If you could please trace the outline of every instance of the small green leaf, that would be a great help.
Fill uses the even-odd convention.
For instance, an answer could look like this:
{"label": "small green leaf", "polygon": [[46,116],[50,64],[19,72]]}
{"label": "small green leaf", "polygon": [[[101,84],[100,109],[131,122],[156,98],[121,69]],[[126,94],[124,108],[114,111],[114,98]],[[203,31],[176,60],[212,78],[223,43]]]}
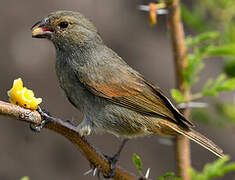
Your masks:
{"label": "small green leaf", "polygon": [[229,79],[224,82],[223,83],[220,87],[218,87],[219,92],[220,91],[231,90],[235,90],[235,78],[230,78],[232,79]]}
{"label": "small green leaf", "polygon": [[184,95],[180,92],[180,91],[176,89],[172,89],[171,91],[171,95],[174,100],[178,103],[186,102],[185,101]]}
{"label": "small green leaf", "polygon": [[234,44],[229,44],[215,47],[211,49],[210,50],[208,54],[211,56],[222,56],[231,55],[235,55],[235,44],[233,43]]}
{"label": "small green leaf", "polygon": [[157,179],[158,180],[165,180],[167,178],[173,177],[174,175],[174,173],[173,172],[170,172],[166,173]]}
{"label": "small green leaf", "polygon": [[20,179],[21,180],[29,180],[29,177],[27,176],[25,176]]}
{"label": "small green leaf", "polygon": [[225,79],[227,78],[225,74],[220,74],[214,82],[211,78],[205,84],[202,90],[202,94],[205,96],[217,96],[219,92],[224,91],[228,91],[235,90],[235,78]]}
{"label": "small green leaf", "polygon": [[143,168],[142,165],[142,161],[140,157],[135,153],[134,152],[132,159],[133,157],[133,161],[138,171],[141,172]]}
{"label": "small green leaf", "polygon": [[166,173],[157,179],[158,180],[183,180],[181,178],[175,177],[174,178],[175,174],[173,172],[170,172]]}

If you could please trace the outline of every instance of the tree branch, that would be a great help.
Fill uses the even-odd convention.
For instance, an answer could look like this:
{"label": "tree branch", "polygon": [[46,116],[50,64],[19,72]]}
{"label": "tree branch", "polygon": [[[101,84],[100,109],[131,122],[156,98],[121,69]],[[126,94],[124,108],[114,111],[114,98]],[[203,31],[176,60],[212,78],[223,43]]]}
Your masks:
{"label": "tree branch", "polygon": [[[45,125],[45,128],[49,129],[63,136],[73,143],[78,150],[82,153],[91,164],[93,168],[94,167],[98,168],[98,170],[104,174],[109,174],[110,170],[110,166],[106,159],[89,144],[84,137],[81,137],[74,126],[71,126],[71,124],[58,119],[58,121],[54,122],[49,122],[49,123]],[[0,115],[3,115],[11,117],[17,120],[18,120],[33,124],[38,125],[42,122],[42,119],[40,115],[37,111],[34,111],[27,109],[8,103],[1,101],[0,102]],[[124,171],[117,167],[116,169],[116,173],[114,179],[117,180],[135,180],[136,178],[132,175]]]}
{"label": "tree branch", "polygon": [[[174,54],[175,69],[176,73],[176,78],[177,86],[184,95],[185,99],[189,100],[190,98],[190,89],[189,89],[184,81],[183,75],[183,71],[187,68],[188,65],[186,57],[187,53],[187,48],[185,44],[185,40],[183,26],[181,21],[180,8],[180,0],[171,0],[171,1],[168,6],[170,11],[168,22],[171,30],[172,43]],[[185,180],[190,180],[190,175],[189,177],[188,170],[189,168],[191,163],[190,152],[190,143],[188,138],[181,135],[180,135],[176,137],[175,144],[176,162],[178,174],[181,177]],[[190,109],[186,108],[183,113],[184,113],[185,117],[188,119],[190,115]]]}

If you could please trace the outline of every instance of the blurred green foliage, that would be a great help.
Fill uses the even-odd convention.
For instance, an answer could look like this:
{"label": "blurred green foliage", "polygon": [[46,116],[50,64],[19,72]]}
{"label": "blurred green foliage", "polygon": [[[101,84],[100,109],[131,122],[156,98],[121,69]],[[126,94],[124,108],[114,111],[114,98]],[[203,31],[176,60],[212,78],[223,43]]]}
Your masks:
{"label": "blurred green foliage", "polygon": [[[190,36],[186,38],[186,43],[188,47],[190,52],[187,56],[188,63],[188,67],[186,69],[183,73],[184,80],[186,83],[189,90],[194,84],[198,83],[199,79],[198,75],[205,66],[204,59],[211,58],[215,56],[220,56],[224,57],[231,56],[235,56],[235,44],[229,44],[224,45],[218,44],[218,40],[220,33],[215,31],[205,32],[200,34],[193,37]],[[229,78],[224,74],[220,74],[215,80],[211,79],[208,79],[201,91],[197,93],[192,95],[192,100],[200,98],[204,96],[216,96],[222,91],[228,91],[235,90],[235,78]],[[172,96],[177,103],[185,102],[186,100],[183,95],[179,90],[173,89],[171,92]]]}
{"label": "blurred green foliage", "polygon": [[[189,169],[190,177],[191,175],[192,180],[210,180],[221,177],[230,172],[235,171],[235,163],[229,162],[229,157],[227,156],[224,157],[219,159],[211,163],[206,164],[203,169],[202,172],[198,172],[198,171],[192,168]],[[157,178],[157,180],[182,180],[181,178],[177,177],[174,176],[176,175],[172,172],[168,172],[161,176],[162,177]],[[138,155],[134,153],[133,156],[133,161],[138,171],[143,171],[142,170],[143,168],[141,159]],[[140,175],[143,176],[143,173],[141,172]]]}
{"label": "blurred green foliage", "polygon": [[219,92],[224,91],[235,90],[235,78],[226,79],[226,75],[224,74],[220,74],[215,80],[209,79],[208,80],[205,84],[202,90],[202,95],[207,96],[217,96]]}
{"label": "blurred green foliage", "polygon": [[[217,43],[222,44],[226,44],[226,46],[231,46],[229,51],[233,51],[234,54],[235,52],[235,0],[199,0],[194,3],[193,2],[192,7],[188,7],[182,4],[182,17],[184,22],[191,28],[197,32],[200,33],[217,30],[216,31],[220,32],[219,38],[217,39]],[[231,56],[226,58],[224,69],[225,73],[233,78],[235,75],[235,56]],[[221,51],[216,51],[224,54],[226,53],[222,48]],[[225,47],[226,51],[230,47]]]}
{"label": "blurred green foliage", "polygon": [[230,158],[226,156],[223,158],[219,159],[216,161],[212,163],[208,164],[205,165],[202,172],[198,172],[194,169],[192,168],[190,169],[190,173],[192,180],[208,180],[213,179],[224,176],[226,174],[230,172],[235,170],[235,163],[228,163],[229,159]]}
{"label": "blurred green foliage", "polygon": [[218,40],[220,33],[215,31],[210,31],[212,32],[205,32],[195,36],[196,37],[187,37],[186,39],[186,43],[191,53],[187,54],[188,66],[187,68],[183,73],[185,81],[188,85],[190,87],[198,82],[199,79],[197,75],[205,66],[204,59],[209,58],[216,56],[221,56],[225,57],[230,56],[235,56],[235,44],[229,44],[224,45],[218,44],[217,40]]}

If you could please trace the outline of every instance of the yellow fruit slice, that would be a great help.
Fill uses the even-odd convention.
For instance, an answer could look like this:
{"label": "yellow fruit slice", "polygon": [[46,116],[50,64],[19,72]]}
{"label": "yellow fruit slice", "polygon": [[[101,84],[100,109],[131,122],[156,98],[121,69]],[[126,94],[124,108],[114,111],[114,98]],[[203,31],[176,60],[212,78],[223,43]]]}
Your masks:
{"label": "yellow fruit slice", "polygon": [[9,100],[12,103],[28,109],[36,110],[38,106],[42,101],[42,98],[38,98],[34,97],[34,93],[33,91],[28,89],[25,87],[23,87],[23,82],[21,78],[19,78],[15,80],[14,79],[13,86],[8,92]]}

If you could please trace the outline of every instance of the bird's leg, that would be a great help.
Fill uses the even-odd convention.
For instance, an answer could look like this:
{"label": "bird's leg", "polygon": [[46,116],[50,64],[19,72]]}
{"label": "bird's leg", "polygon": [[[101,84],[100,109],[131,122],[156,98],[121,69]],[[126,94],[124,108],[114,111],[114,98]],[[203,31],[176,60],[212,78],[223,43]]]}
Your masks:
{"label": "bird's leg", "polygon": [[111,168],[109,175],[103,175],[105,179],[106,178],[111,178],[115,176],[115,170],[117,161],[118,162],[120,155],[121,152],[125,145],[128,140],[129,139],[124,139],[121,144],[117,152],[117,153],[114,154],[114,156],[110,157],[106,155],[103,156],[108,160],[108,161],[110,165],[110,170]]}

